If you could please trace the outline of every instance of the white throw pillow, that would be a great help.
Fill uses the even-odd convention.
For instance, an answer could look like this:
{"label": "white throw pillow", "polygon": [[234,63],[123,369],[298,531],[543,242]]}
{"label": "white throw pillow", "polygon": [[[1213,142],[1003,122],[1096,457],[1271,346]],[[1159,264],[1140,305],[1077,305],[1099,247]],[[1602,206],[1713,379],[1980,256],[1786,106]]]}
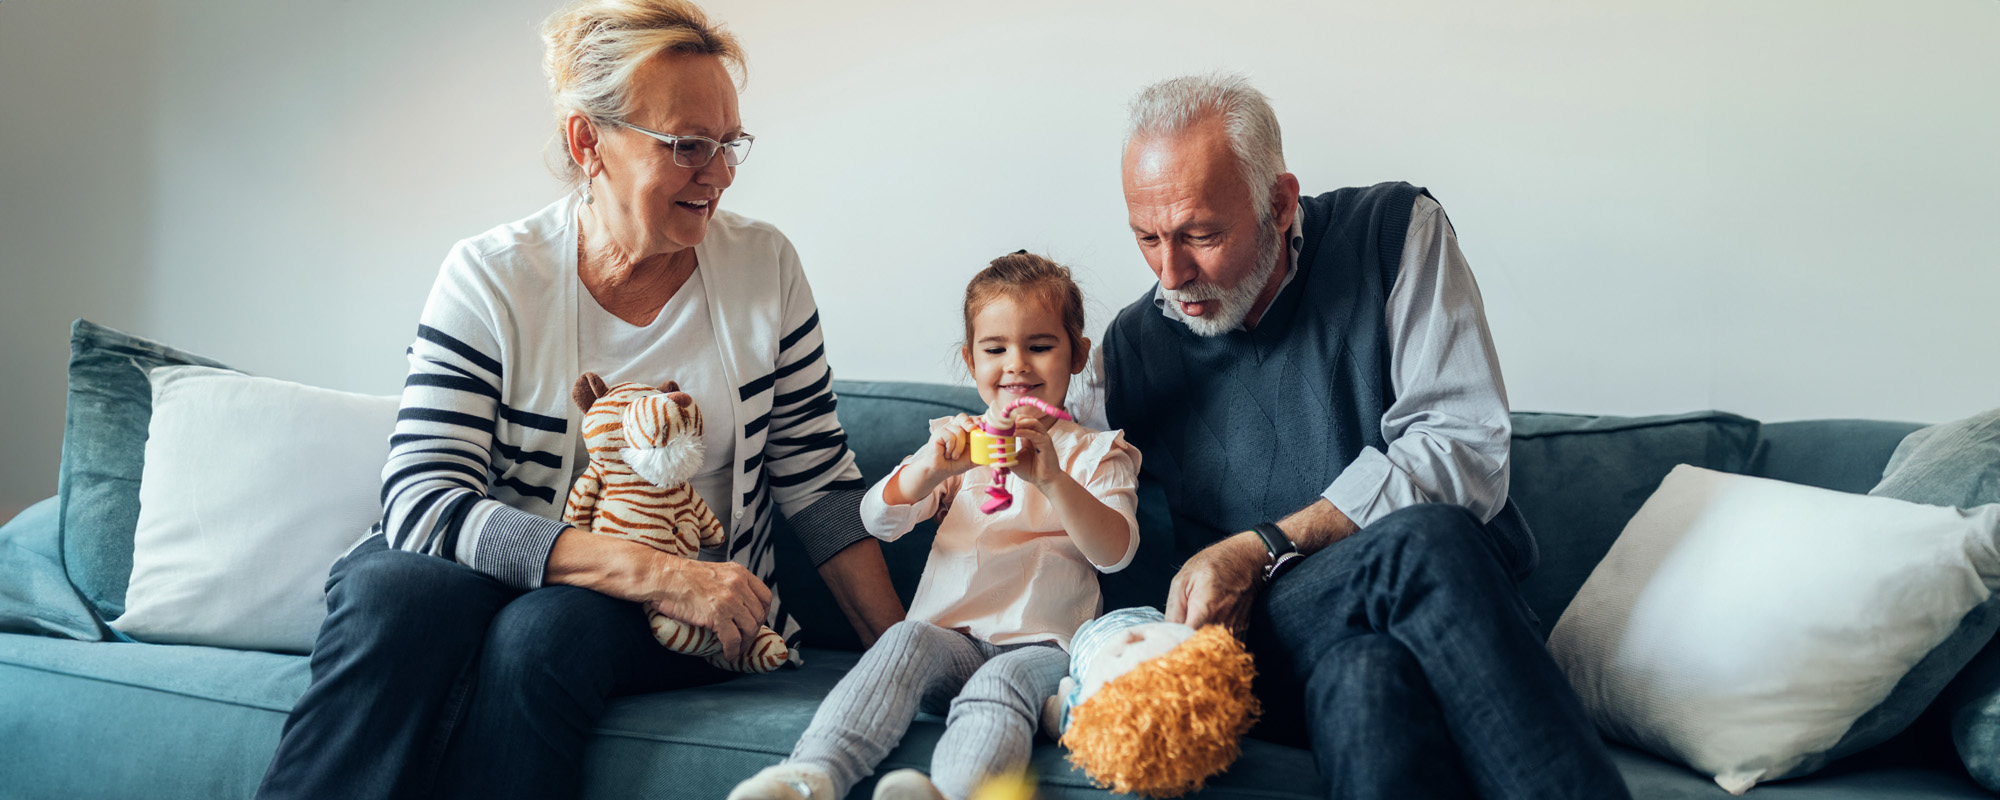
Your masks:
{"label": "white throw pillow", "polygon": [[152,369],[153,407],[141,484],[132,572],[123,615],[109,624],[140,641],[309,653],[326,612],[324,589],[330,566],[380,518],[380,477],[399,405],[398,398],[357,395],[200,366],[170,366]]}
{"label": "white throw pillow", "polygon": [[1837,744],[1856,720],[1887,697],[1900,679],[2000,584],[2000,504],[1962,511],[1681,466],[1675,468],[1636,514],[1563,615],[1549,641],[1550,650],[1606,737],[1688,764],[1736,795],[1760,781],[1778,779]]}

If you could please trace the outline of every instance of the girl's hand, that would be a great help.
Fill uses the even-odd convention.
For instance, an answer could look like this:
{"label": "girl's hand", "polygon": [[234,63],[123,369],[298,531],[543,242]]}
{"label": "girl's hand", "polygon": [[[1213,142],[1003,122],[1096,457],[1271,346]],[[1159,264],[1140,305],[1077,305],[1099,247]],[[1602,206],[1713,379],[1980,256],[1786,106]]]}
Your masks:
{"label": "girl's hand", "polygon": [[939,480],[964,473],[976,466],[971,460],[968,433],[979,426],[974,417],[961,413],[946,421],[940,426],[926,445],[927,469]]}
{"label": "girl's hand", "polygon": [[1065,476],[1059,461],[1059,456],[1048,433],[1051,420],[1040,415],[1030,416],[1025,414],[1015,424],[1015,434],[1021,442],[1011,471],[1039,489],[1045,487],[1046,482],[1058,476]]}

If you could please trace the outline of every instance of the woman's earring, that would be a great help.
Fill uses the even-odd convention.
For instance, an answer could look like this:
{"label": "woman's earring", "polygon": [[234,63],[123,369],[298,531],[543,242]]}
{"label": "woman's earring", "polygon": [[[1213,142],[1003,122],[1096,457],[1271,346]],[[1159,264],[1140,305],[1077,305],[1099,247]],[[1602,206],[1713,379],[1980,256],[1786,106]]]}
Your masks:
{"label": "woman's earring", "polygon": [[587,176],[586,184],[583,188],[583,198],[586,205],[590,205],[594,204],[594,198],[592,192],[592,179]]}

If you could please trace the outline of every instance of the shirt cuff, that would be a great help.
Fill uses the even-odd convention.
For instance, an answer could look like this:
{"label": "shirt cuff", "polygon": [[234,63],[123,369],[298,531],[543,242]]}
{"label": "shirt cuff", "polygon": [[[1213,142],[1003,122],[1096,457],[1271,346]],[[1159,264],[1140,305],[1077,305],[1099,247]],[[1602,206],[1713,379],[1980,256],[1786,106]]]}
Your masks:
{"label": "shirt cuff", "polygon": [[547,562],[556,538],[570,526],[492,500],[494,507],[480,528],[473,567],[516,589],[530,590],[541,587],[546,572]]}
{"label": "shirt cuff", "polygon": [[798,539],[816,568],[849,546],[870,536],[862,522],[860,510],[865,490],[846,490],[831,492],[798,513],[790,516],[789,522]]}
{"label": "shirt cuff", "polygon": [[906,463],[897,466],[889,475],[869,489],[861,504],[860,516],[868,533],[884,541],[894,541],[914,528],[916,524],[935,514],[937,492],[914,503],[903,505],[891,505],[884,499],[886,487],[898,478],[901,471],[910,465]]}
{"label": "shirt cuff", "polygon": [[1322,496],[1347,517],[1358,529],[1363,528],[1394,510],[1386,487],[1395,471],[1385,454],[1373,448],[1364,448],[1358,455],[1325,490]]}

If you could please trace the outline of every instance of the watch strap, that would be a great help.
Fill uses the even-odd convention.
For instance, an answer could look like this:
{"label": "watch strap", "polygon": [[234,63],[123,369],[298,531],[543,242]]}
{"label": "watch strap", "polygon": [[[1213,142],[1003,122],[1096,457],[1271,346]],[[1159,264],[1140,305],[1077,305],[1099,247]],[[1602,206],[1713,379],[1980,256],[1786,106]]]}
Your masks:
{"label": "watch strap", "polygon": [[1264,578],[1266,582],[1276,579],[1303,557],[1292,542],[1275,523],[1265,522],[1251,528],[1263,542],[1270,560],[1265,569]]}

